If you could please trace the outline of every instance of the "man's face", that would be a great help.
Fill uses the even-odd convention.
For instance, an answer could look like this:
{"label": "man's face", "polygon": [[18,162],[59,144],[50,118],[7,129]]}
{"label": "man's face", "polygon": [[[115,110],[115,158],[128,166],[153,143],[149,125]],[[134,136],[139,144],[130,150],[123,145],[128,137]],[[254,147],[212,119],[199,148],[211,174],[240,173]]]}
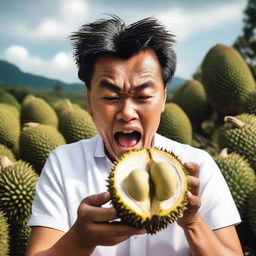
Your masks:
{"label": "man's face", "polygon": [[125,152],[132,149],[138,149],[151,147],[153,137],[159,125],[161,113],[163,112],[166,98],[166,92],[162,78],[159,63],[154,52],[149,50],[144,50],[126,60],[113,56],[102,56],[96,61],[94,71],[91,82],[91,88],[88,92],[88,110],[92,115],[96,126],[103,139],[106,153],[112,160],[119,158]]}

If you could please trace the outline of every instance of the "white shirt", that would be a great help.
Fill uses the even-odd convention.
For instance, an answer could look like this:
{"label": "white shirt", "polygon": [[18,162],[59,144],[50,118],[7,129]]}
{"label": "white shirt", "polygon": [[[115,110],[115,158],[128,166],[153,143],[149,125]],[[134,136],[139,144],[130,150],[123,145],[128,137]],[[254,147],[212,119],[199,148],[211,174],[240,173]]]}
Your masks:
{"label": "white shirt", "polygon": [[[28,224],[30,226],[44,226],[67,232],[76,220],[77,216],[77,209],[82,199],[90,195],[107,191],[106,180],[110,171],[112,164],[104,152],[104,145],[101,137],[98,135],[94,138],[60,146],[51,153],[44,167],[36,187],[36,194],[32,208],[32,215]],[[171,151],[179,157],[182,162],[197,162],[200,166],[200,191],[201,207],[199,211],[202,217],[212,230],[236,224],[240,222],[240,217],[227,185],[219,169],[216,164],[208,153],[202,150],[170,140],[160,135],[156,134],[154,138],[154,146],[160,148],[164,148]],[[153,235],[143,235],[133,236],[129,239],[115,246],[97,246],[92,255],[95,256],[138,256],[175,256],[190,256],[189,247],[182,229],[175,223],[169,225],[166,229]]]}

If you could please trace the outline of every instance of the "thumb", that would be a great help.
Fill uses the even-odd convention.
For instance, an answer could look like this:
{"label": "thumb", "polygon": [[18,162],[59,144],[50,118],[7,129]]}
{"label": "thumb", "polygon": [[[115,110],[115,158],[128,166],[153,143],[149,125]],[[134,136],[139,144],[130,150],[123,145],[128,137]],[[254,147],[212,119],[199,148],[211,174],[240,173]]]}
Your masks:
{"label": "thumb", "polygon": [[109,192],[103,192],[103,193],[92,195],[87,197],[82,201],[85,203],[89,205],[98,207],[106,203],[110,200],[111,197]]}

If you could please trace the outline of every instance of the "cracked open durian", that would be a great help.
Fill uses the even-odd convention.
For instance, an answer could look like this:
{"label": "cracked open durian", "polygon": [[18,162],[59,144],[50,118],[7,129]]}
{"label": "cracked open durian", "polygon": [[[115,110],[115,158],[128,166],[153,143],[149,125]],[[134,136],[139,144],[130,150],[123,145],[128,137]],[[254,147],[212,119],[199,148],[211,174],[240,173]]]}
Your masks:
{"label": "cracked open durian", "polygon": [[129,224],[138,227],[145,227],[148,233],[152,234],[164,229],[171,223],[182,217],[187,204],[186,195],[188,188],[186,171],[179,159],[173,154],[163,150],[155,148],[149,148],[151,149],[134,150],[124,154],[116,163],[109,175],[108,182],[108,189],[111,194],[111,201],[123,223]]}

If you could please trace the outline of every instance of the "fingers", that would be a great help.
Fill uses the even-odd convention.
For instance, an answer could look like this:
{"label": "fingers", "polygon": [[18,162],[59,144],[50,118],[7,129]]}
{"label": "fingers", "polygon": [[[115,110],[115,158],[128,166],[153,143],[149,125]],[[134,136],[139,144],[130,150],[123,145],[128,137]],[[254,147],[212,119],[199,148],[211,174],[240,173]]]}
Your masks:
{"label": "fingers", "polygon": [[87,197],[82,201],[89,205],[98,207],[106,203],[110,200],[110,196],[111,197],[109,192],[103,192],[103,193],[92,195]]}
{"label": "fingers", "polygon": [[81,204],[81,209],[83,212],[83,218],[86,218],[87,221],[96,222],[107,222],[115,220],[118,218],[116,210],[112,207],[108,208],[100,207],[95,207],[87,204],[83,204],[82,206]]}
{"label": "fingers", "polygon": [[189,189],[191,193],[197,196],[199,193],[200,185],[200,181],[198,177],[199,177],[199,165],[196,163],[190,162],[188,162],[184,164],[184,166],[186,169],[189,175],[188,176],[188,181]]}
{"label": "fingers", "polygon": [[103,193],[97,194],[86,197],[82,202],[79,207],[78,211],[78,215],[87,221],[94,222],[105,222],[112,221],[118,218],[116,210],[112,207],[100,207],[104,204],[107,203],[110,199],[110,194],[109,192],[105,192]]}
{"label": "fingers", "polygon": [[187,170],[188,174],[195,177],[199,177],[199,165],[196,163],[192,162],[188,162],[184,164],[185,169]]}
{"label": "fingers", "polygon": [[188,176],[188,181],[189,191],[193,194],[197,196],[199,195],[200,186],[200,182],[199,178],[194,177],[192,176]]}
{"label": "fingers", "polygon": [[187,193],[187,198],[189,203],[191,207],[199,209],[201,206],[201,201],[199,197],[195,195],[193,195],[190,191],[188,192]]}

